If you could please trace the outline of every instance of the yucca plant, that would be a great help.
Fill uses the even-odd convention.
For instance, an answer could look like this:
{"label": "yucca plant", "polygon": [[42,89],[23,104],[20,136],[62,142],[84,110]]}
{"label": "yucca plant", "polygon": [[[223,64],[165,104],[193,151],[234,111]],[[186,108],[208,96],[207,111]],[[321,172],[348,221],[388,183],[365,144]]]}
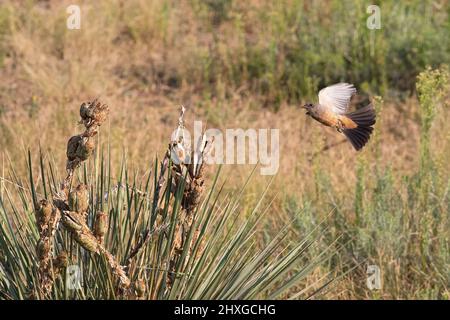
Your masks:
{"label": "yucca plant", "polygon": [[[29,178],[27,183],[15,173],[14,166],[10,163],[8,182],[0,196],[0,298],[5,299],[202,299],[305,298],[323,289],[330,279],[317,282],[305,281],[307,275],[336,252],[336,246],[332,244],[315,256],[308,255],[308,250],[318,239],[320,232],[312,232],[297,241],[288,238],[292,226],[287,225],[266,243],[261,243],[259,224],[270,211],[270,205],[263,205],[268,186],[251,212],[240,209],[240,202],[250,178],[236,193],[224,195],[223,186],[218,183],[220,167],[209,184],[206,180],[202,159],[206,154],[209,141],[201,140],[200,148],[192,152],[184,148],[182,139],[172,140],[162,161],[155,160],[152,173],[141,177],[130,172],[124,159],[116,173],[110,157],[100,148],[95,157],[91,157],[94,151],[94,138],[109,109],[96,101],[82,105],[80,114],[86,131],[69,139],[67,151],[67,174],[62,178],[53,158],[39,154],[39,173],[32,170],[33,157],[28,153]],[[79,281],[74,287],[72,282],[74,270]],[[183,110],[180,117],[179,130],[183,127]],[[188,162],[188,158],[197,160]]]}

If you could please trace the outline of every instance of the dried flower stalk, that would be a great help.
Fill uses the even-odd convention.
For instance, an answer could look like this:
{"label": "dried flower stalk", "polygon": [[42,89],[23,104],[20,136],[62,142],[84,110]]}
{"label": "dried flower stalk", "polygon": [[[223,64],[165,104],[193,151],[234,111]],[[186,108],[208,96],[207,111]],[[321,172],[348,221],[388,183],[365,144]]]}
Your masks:
{"label": "dried flower stalk", "polygon": [[64,226],[73,236],[76,242],[86,250],[92,253],[103,255],[106,259],[111,268],[113,273],[118,279],[120,293],[126,295],[131,283],[123,268],[113,255],[103,246],[103,239],[108,227],[107,219],[107,215],[101,211],[96,214],[93,232],[86,223],[87,214],[89,206],[89,200],[88,187],[84,185],[80,184],[72,191],[70,191],[70,185],[74,170],[91,156],[94,150],[94,144],[92,138],[98,133],[98,129],[106,119],[109,111],[108,106],[100,103],[96,98],[94,101],[81,104],[80,111],[81,123],[86,127],[84,132],[69,139],[67,150],[67,167],[68,174],[63,184],[64,191],[68,198],[67,204],[64,200],[59,205],[58,209],[62,212],[62,221]]}
{"label": "dried flower stalk", "polygon": [[80,110],[80,115],[81,119],[79,123],[85,125],[85,130],[83,133],[74,136],[69,139],[67,147],[67,163],[66,168],[67,172],[67,176],[63,183],[63,191],[68,192],[69,187],[74,171],[82,162],[87,160],[92,154],[95,148],[95,145],[92,139],[98,132],[98,129],[106,119],[109,112],[109,107],[105,104],[101,104],[96,98],[91,102],[82,103]]}
{"label": "dried flower stalk", "polygon": [[85,128],[84,132],[70,138],[67,147],[67,175],[62,184],[62,191],[54,196],[53,205],[46,200],[42,200],[37,207],[36,214],[36,219],[40,235],[40,239],[37,246],[39,261],[39,271],[42,292],[46,295],[50,292],[56,275],[67,266],[68,260],[67,253],[61,252],[56,258],[52,259],[52,240],[60,218],[65,228],[79,245],[89,252],[104,256],[111,268],[113,273],[118,279],[118,292],[125,297],[128,293],[131,283],[124,269],[116,259],[103,245],[103,239],[108,227],[106,214],[102,212],[97,212],[93,233],[86,223],[89,207],[89,197],[88,186],[81,184],[71,191],[71,187],[74,170],[79,167],[82,162],[87,160],[93,153],[95,146],[93,138],[98,132],[99,126],[106,120],[109,108],[96,100],[82,104],[80,108],[81,123]]}
{"label": "dried flower stalk", "polygon": [[39,264],[38,271],[40,283],[39,284],[39,289],[44,296],[48,295],[51,291],[54,280],[59,274],[61,270],[64,266],[59,263],[56,269],[52,269],[53,255],[52,257],[53,247],[53,236],[60,218],[60,213],[48,200],[44,199],[39,202],[36,206],[35,215],[39,233],[39,239],[36,248]]}
{"label": "dried flower stalk", "polygon": [[119,281],[119,288],[122,294],[127,294],[125,293],[129,288],[131,283],[122,266],[117,261],[113,255],[107,250],[90,229],[87,225],[83,216],[77,212],[67,211],[63,211],[62,223],[66,229],[73,235],[76,242],[86,250],[92,253],[103,255],[106,259],[111,268],[114,275],[118,277]]}
{"label": "dried flower stalk", "polygon": [[[204,190],[204,163],[206,158],[209,154],[213,140],[208,140],[205,135],[202,135],[201,140],[197,142],[196,149],[191,151],[185,142],[183,134],[185,109],[182,106],[178,123],[177,133],[174,140],[170,142],[169,151],[172,161],[172,165],[171,169],[174,176],[174,184],[170,187],[174,194],[179,188],[180,184],[184,184],[184,189],[181,204],[181,213],[176,226],[175,233],[174,246],[172,250],[167,281],[167,287],[171,287],[175,278],[175,268],[178,261],[182,254],[195,219],[195,213],[200,201],[200,198]],[[186,260],[188,261],[192,249],[192,245],[196,240],[198,236],[198,230],[195,230],[193,238],[188,246]]]}

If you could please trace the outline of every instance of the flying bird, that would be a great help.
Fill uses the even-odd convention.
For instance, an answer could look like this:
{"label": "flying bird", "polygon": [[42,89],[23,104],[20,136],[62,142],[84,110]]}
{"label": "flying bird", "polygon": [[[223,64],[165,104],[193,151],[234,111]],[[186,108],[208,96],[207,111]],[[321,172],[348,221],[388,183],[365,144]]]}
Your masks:
{"label": "flying bird", "polygon": [[322,89],[318,94],[319,100],[318,104],[307,103],[302,108],[307,110],[306,114],[326,126],[333,127],[339,132],[344,134],[356,150],[361,150],[368,141],[373,130],[373,126],[376,121],[376,117],[374,109],[371,104],[352,112],[348,112],[348,109],[351,97],[356,93],[356,89],[352,84],[344,83],[338,83]]}

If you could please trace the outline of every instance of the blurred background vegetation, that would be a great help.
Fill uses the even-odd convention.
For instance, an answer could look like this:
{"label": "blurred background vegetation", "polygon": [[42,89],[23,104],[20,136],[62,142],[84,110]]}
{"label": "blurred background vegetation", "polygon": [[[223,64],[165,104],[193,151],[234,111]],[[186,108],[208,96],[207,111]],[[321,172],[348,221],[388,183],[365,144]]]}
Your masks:
{"label": "blurred background vegetation", "polygon": [[[450,0],[373,1],[345,0],[316,1],[306,0],[267,1],[199,0],[173,1],[165,0],[81,1],[81,30],[68,30],[66,9],[73,1],[6,0],[0,2],[0,145],[3,158],[1,187],[3,192],[10,180],[8,158],[13,162],[17,174],[26,180],[26,149],[37,155],[39,147],[53,156],[60,167],[64,166],[65,140],[76,130],[77,116],[73,111],[81,101],[99,96],[111,107],[110,130],[103,130],[100,143],[110,146],[112,160],[126,158],[131,170],[148,170],[153,159],[164,150],[177,117],[177,105],[188,106],[188,122],[196,119],[206,121],[209,128],[280,128],[280,169],[269,193],[276,195],[268,222],[262,226],[267,237],[287,221],[297,218],[295,234],[290,240],[296,242],[334,209],[329,226],[322,234],[323,247],[317,247],[316,255],[341,235],[345,250],[335,259],[311,276],[311,281],[336,270],[344,271],[349,262],[361,265],[326,292],[327,298],[449,298],[450,277],[449,218],[450,158],[449,90],[450,38]],[[320,127],[308,120],[297,108],[302,102],[315,100],[318,89],[338,81],[354,82],[360,94],[354,104],[375,100],[378,116],[375,133],[366,149],[358,154],[334,132]],[[380,265],[383,278],[383,290],[369,291],[366,286],[366,264]],[[251,166],[225,166],[224,171],[230,187],[244,183]],[[381,30],[369,30],[366,25],[369,4],[379,4],[381,11]],[[251,208],[257,199],[255,195],[266,183],[254,183],[245,197],[244,207]],[[259,242],[263,245],[269,240],[262,237]],[[268,177],[255,177],[265,182]]]}

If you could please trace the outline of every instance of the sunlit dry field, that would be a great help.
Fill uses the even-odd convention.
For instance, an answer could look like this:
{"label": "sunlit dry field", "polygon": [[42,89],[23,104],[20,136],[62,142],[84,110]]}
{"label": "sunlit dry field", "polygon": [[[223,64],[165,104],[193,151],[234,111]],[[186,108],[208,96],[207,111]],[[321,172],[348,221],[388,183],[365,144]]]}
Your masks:
{"label": "sunlit dry field", "polygon": [[[361,1],[311,1],[219,0],[81,1],[81,29],[72,31],[66,27],[68,1],[0,1],[0,299],[121,298],[163,299],[280,298],[345,299],[450,299],[450,283],[450,124],[450,1],[385,1],[381,3],[381,29],[368,30],[366,4]],[[274,176],[263,176],[254,164],[204,165],[201,178],[205,184],[194,210],[186,206],[182,185],[174,178],[179,191],[170,191],[170,175],[156,203],[157,180],[172,133],[177,127],[181,104],[187,108],[183,124],[190,130],[198,119],[208,128],[279,129],[279,169]],[[50,290],[43,285],[42,257],[36,247],[43,234],[35,215],[43,198],[55,201],[64,190],[67,139],[87,129],[80,122],[80,103],[96,99],[109,106],[109,112],[94,138],[95,150],[73,173],[66,185],[69,207],[70,191],[79,183],[89,186],[88,226],[93,228],[99,211],[108,212],[108,226],[101,249],[86,250],[74,231],[59,225],[48,254],[56,259],[63,251],[68,253],[68,263],[83,266],[86,287],[73,293],[67,288],[62,275],[51,276]],[[372,101],[378,114],[374,132],[367,146],[358,153],[335,129],[322,127],[304,114],[301,104],[317,100],[317,91],[336,82],[354,83],[359,93],[352,101],[352,109]],[[381,288],[370,290],[367,285],[367,267],[374,265],[381,270]],[[175,241],[180,219],[188,219],[192,245]],[[132,254],[146,229],[154,231],[140,252]],[[124,281],[108,254],[114,255],[130,283]],[[209,218],[224,228],[217,230],[207,224]],[[248,223],[249,231],[240,231],[239,226]],[[253,276],[248,269],[261,271]],[[222,266],[221,254],[228,258]]]}

